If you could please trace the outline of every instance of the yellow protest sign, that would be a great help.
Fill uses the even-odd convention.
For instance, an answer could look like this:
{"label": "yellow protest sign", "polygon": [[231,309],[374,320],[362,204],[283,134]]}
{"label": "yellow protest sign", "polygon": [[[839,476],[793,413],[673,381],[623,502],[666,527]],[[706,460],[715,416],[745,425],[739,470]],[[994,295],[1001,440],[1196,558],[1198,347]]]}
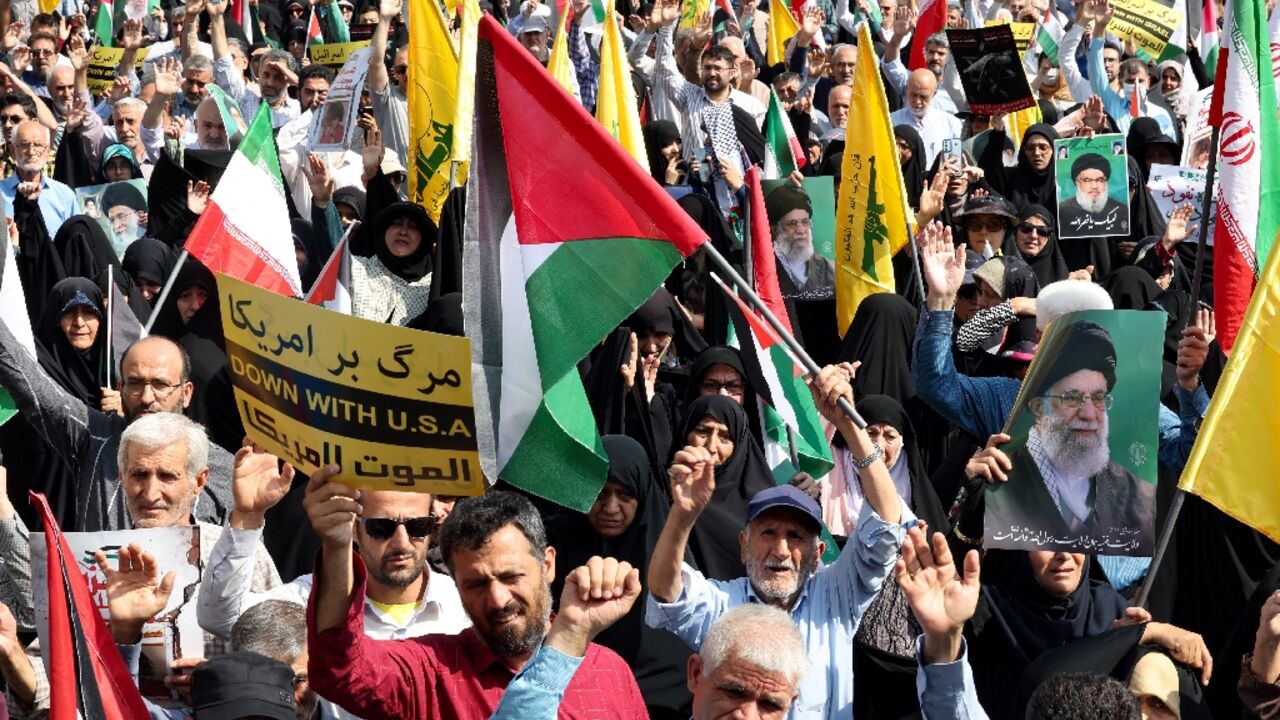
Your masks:
{"label": "yellow protest sign", "polygon": [[1158,60],[1164,52],[1169,40],[1185,16],[1182,11],[1168,7],[1155,0],[1112,0],[1114,15],[1108,26],[1108,31],[1127,42],[1132,41],[1137,54],[1145,60],[1154,61]]}
{"label": "yellow protest sign", "polygon": [[482,495],[484,486],[476,443],[471,388],[470,342],[465,338],[423,332],[355,318],[267,291],[218,273],[219,299],[236,404],[250,439],[308,473],[331,463],[341,467],[336,479],[356,487],[460,495]]}
{"label": "yellow protest sign", "polygon": [[1027,50],[1037,27],[1035,23],[1017,22],[1009,22],[1001,20],[989,20],[985,23],[988,27],[1001,24],[1006,24],[1010,26],[1014,38],[1016,50],[1020,54],[1024,54]]}
{"label": "yellow protest sign", "polygon": [[[116,70],[123,57],[125,50],[120,48],[97,46],[92,49],[91,57],[87,69],[87,81],[89,90],[92,94],[101,95],[109,92],[117,76]],[[143,48],[136,51],[135,67],[141,67],[147,56],[147,49]]]}
{"label": "yellow protest sign", "polygon": [[341,43],[333,43],[312,45],[307,48],[309,58],[312,63],[332,66],[336,68],[341,68],[352,54],[362,48],[371,45],[369,40]]}

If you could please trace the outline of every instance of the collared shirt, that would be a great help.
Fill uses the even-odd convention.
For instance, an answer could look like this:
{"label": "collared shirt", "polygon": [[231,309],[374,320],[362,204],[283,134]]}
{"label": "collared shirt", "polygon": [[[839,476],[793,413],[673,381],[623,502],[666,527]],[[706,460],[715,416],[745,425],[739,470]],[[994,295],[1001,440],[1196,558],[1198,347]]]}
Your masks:
{"label": "collared shirt", "polygon": [[[255,592],[249,585],[250,562],[254,548],[260,546],[263,529],[243,529],[227,528],[212,549],[201,583],[197,617],[203,629],[221,638],[229,638],[234,623],[247,609],[269,600],[281,600],[305,606],[312,590],[313,578],[309,573],[264,592]],[[364,603],[363,624],[365,635],[380,640],[401,639],[431,634],[456,634],[471,625],[451,578],[426,569],[427,577],[425,592],[413,616],[408,623],[398,623],[372,603]],[[355,718],[326,699],[323,703],[327,717]]]}
{"label": "collared shirt", "polygon": [[[805,641],[808,667],[799,689],[799,695],[788,716],[792,720],[849,719],[853,717],[853,671],[851,650],[860,621],[892,569],[907,528],[915,523],[915,515],[903,504],[901,522],[893,525],[878,517],[868,503],[863,505],[856,531],[835,563],[819,568],[808,580],[790,613]],[[682,566],[682,593],[672,603],[660,603],[651,593],[647,602],[645,621],[650,627],[669,630],[697,651],[707,636],[713,623],[728,610],[748,603],[762,603],[747,577],[728,581],[709,580],[686,564]]]}
{"label": "collared shirt", "polygon": [[[308,607],[309,681],[318,694],[363,717],[430,718],[444,720],[486,720],[497,707],[502,694],[515,675],[471,627],[457,635],[435,635],[391,641],[370,639],[364,632],[366,569],[358,555],[353,555],[354,589],[344,623],[321,632],[315,631],[314,607]],[[583,667],[567,686],[558,717],[568,720],[642,719],[649,715],[630,667],[612,650],[593,644],[588,647]]]}
{"label": "collared shirt", "polygon": [[[52,239],[64,222],[75,214],[75,193],[70,187],[42,173],[41,180],[41,188],[37,201],[49,238]],[[14,199],[17,186],[21,181],[16,173],[0,180],[0,197],[3,201],[7,217],[14,217]]]}
{"label": "collared shirt", "polygon": [[495,712],[490,716],[490,720],[554,720],[558,715],[559,706],[564,696],[565,689],[585,658],[567,655],[544,644],[508,685]]}
{"label": "collared shirt", "polygon": [[[1100,39],[1094,39],[1091,44],[1088,56],[1088,67],[1089,81],[1094,93],[1101,97],[1106,112],[1116,124],[1120,133],[1127,134],[1131,123],[1135,118],[1131,116],[1130,98],[1114,90],[1110,86],[1105,72],[1103,56],[1104,42]],[[1173,121],[1167,111],[1157,105],[1146,102],[1146,93],[1141,93],[1139,110],[1140,116],[1146,116],[1156,120],[1162,133],[1171,138],[1178,137]]]}
{"label": "collared shirt", "polygon": [[923,118],[918,118],[906,105],[890,115],[891,124],[896,125],[900,124],[909,126],[920,134],[925,153],[925,164],[929,166],[941,151],[945,140],[961,138],[963,126],[960,120],[950,113],[944,112],[937,107],[938,99],[936,95]]}
{"label": "collared shirt", "polygon": [[[235,66],[233,61],[229,55],[225,57],[216,59],[214,63],[214,81],[224,90],[228,96],[236,101],[246,124],[251,123],[264,101],[261,97],[248,90],[241,70]],[[273,129],[277,129],[300,115],[300,106],[298,101],[286,95],[282,104],[278,107],[269,106],[271,112]]]}
{"label": "collared shirt", "polygon": [[961,650],[957,659],[951,662],[925,664],[923,652],[923,634],[916,640],[917,673],[916,677],[917,693],[922,716],[926,720],[987,720],[987,716],[978,699],[971,669],[967,661],[967,644],[961,639]]}
{"label": "collared shirt", "polygon": [[[911,74],[898,56],[890,62],[885,62],[883,66],[888,77],[905,101],[907,82]],[[949,91],[942,83],[940,78],[931,107],[947,113],[955,114],[959,109]],[[948,53],[948,60],[950,63],[950,57]]]}

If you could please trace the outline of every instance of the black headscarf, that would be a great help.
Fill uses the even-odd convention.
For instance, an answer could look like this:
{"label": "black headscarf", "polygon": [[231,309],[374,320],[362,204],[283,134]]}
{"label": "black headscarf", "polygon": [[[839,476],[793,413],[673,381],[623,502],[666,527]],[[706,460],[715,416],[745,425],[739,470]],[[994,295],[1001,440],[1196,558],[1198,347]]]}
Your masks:
{"label": "black headscarf", "polygon": [[707,343],[676,303],[674,296],[663,287],[659,287],[652,296],[639,307],[621,324],[638,333],[655,331],[668,332],[672,334],[675,352],[677,356],[686,360],[695,356],[707,347]]}
{"label": "black headscarf", "polygon": [[[105,320],[102,292],[93,281],[81,277],[70,277],[55,284],[46,300],[40,323],[34,330],[40,364],[47,374],[66,391],[90,407],[98,408],[102,387],[105,382],[107,324]],[[88,350],[81,352],[72,347],[59,325],[60,316],[80,305],[88,306],[99,315],[100,325],[93,344]]]}
{"label": "black headscarf", "polygon": [[662,153],[663,149],[672,142],[679,142],[681,138],[680,130],[673,121],[666,120],[655,120],[644,125],[643,131],[650,172],[654,179],[661,185],[667,185],[666,178],[667,162]]}
{"label": "black headscarf", "polygon": [[457,336],[464,336],[464,327],[462,305],[462,296],[460,292],[446,294],[431,303],[420,315],[409,322],[408,327],[419,330]]}
{"label": "black headscarf", "polygon": [[169,246],[155,238],[141,238],[128,246],[121,263],[123,268],[133,280],[143,280],[159,285],[164,284],[172,270],[175,257]]}
{"label": "black headscarf", "polygon": [[[668,515],[669,503],[658,482],[645,451],[637,441],[623,435],[604,435],[602,440],[609,462],[608,478],[619,483],[638,503],[633,521],[619,537],[609,539],[599,534],[582,513],[565,513],[548,522],[548,540],[557,552],[557,564],[562,570],[552,585],[553,597],[559,599],[567,572],[584,564],[592,556],[612,557],[630,563],[645,579],[652,555]],[[647,589],[627,614],[603,632],[594,641],[617,652],[634,671],[646,702],[654,716],[688,716],[691,700],[686,684],[685,668],[691,649],[669,632],[650,628],[644,622]]]}
{"label": "black headscarf", "polygon": [[1131,155],[1127,157],[1129,186],[1135,190],[1130,203],[1130,233],[1127,240],[1141,244],[1150,236],[1162,236],[1166,228],[1166,222],[1163,215],[1143,180],[1142,171],[1138,163]]}
{"label": "black headscarf", "polygon": [[[1056,208],[1056,192],[1055,165],[1056,161],[1051,154],[1051,159],[1047,167],[1042,171],[1034,170],[1021,146],[1017,154],[1017,166],[1008,174],[1009,180],[1008,187],[1002,189],[1002,193],[1021,209],[1031,205],[1040,205],[1047,208]],[[1026,145],[1028,139],[1034,135],[1038,135],[1044,138],[1051,144],[1060,137],[1052,125],[1040,123],[1029,127],[1023,136],[1022,146]]]}
{"label": "black headscarf", "polygon": [[1053,214],[1046,208],[1040,205],[1034,204],[1028,206],[1019,213],[1020,220],[1025,221],[1035,216],[1045,222],[1050,233],[1049,237],[1039,253],[1033,256],[1027,256],[1018,249],[1016,241],[1005,243],[1004,247],[1008,255],[1018,255],[1028,264],[1035,275],[1041,289],[1054,282],[1067,279],[1069,271],[1058,245],[1056,221]]}
{"label": "black headscarf", "polygon": [[298,268],[303,292],[308,292],[328,259],[327,255],[320,247],[311,223],[299,218],[292,218],[290,222],[295,248],[300,245],[305,253],[307,260]]}
{"label": "black headscarf", "polygon": [[1116,310],[1143,310],[1157,296],[1162,292],[1150,275],[1146,270],[1133,266],[1125,266],[1118,269],[1105,279],[1103,286],[1111,296]]}
{"label": "black headscarf", "polygon": [[106,294],[108,274],[112,275],[114,282],[128,302],[135,315],[145,322],[149,315],[150,307],[124,270],[101,224],[87,215],[76,215],[65,221],[54,236],[53,243],[68,277],[84,277],[93,280]]}
{"label": "black headscarf", "polygon": [[912,127],[905,125],[896,125],[893,129],[895,137],[904,141],[910,146],[912,155],[910,159],[902,164],[902,175],[909,204],[914,209],[918,209],[920,197],[924,181],[926,163],[928,159],[924,157],[924,145],[919,133]]}
{"label": "black headscarf", "polygon": [[[400,202],[391,205],[378,214],[373,224],[371,241],[376,256],[389,271],[404,280],[411,282],[419,280],[431,272],[435,237],[437,230],[422,207],[414,203]],[[384,239],[387,230],[395,220],[403,216],[408,216],[420,232],[421,241],[417,249],[407,257],[398,257],[392,254]]]}
{"label": "black headscarf", "polygon": [[[856,410],[868,424],[885,423],[899,431],[903,439],[903,446],[898,462],[905,462],[909,471],[912,496],[910,505],[914,514],[928,523],[931,532],[949,532],[950,525],[943,507],[931,483],[919,450],[916,430],[906,410],[901,403],[889,396],[876,394],[860,397],[856,404]],[[837,433],[833,444],[844,445],[843,436]]]}
{"label": "black headscarf", "polygon": [[838,362],[862,362],[854,380],[855,396],[860,397],[876,394],[886,395],[905,405],[915,396],[910,369],[913,342],[918,316],[917,309],[899,295],[881,292],[864,298],[858,307],[847,331],[838,358]]}
{"label": "black headscarf", "polygon": [[750,386],[742,361],[740,352],[735,348],[724,346],[709,346],[695,357],[689,369],[689,381],[687,385],[684,400],[686,407],[700,395],[700,382],[707,371],[716,364],[722,364],[732,368],[741,376],[744,386],[744,398],[750,397],[754,399],[753,391]]}
{"label": "black headscarf", "polygon": [[747,574],[741,560],[738,536],[746,524],[747,511],[750,500],[757,492],[775,485],[772,474],[761,449],[749,432],[747,416],[741,406],[731,398],[719,395],[698,397],[689,405],[675,445],[680,449],[688,444],[687,437],[702,419],[708,416],[726,425],[734,443],[734,451],[727,463],[715,469],[715,490],[710,503],[700,516],[692,529],[689,546],[698,567],[706,577],[721,580],[733,580]]}

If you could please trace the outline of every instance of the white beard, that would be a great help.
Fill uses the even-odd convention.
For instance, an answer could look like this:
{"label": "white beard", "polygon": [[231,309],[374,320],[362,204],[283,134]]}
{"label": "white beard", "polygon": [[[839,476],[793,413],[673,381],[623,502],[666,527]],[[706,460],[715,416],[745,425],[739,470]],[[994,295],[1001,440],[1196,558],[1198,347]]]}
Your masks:
{"label": "white beard", "polygon": [[1091,199],[1081,191],[1076,194],[1076,199],[1081,208],[1090,213],[1101,213],[1105,208],[1108,198],[1106,194],[1100,195],[1095,199]]}
{"label": "white beard", "polygon": [[1105,414],[1098,424],[1096,433],[1092,438],[1083,439],[1071,432],[1072,425],[1082,429],[1088,425],[1078,420],[1068,421],[1054,415],[1047,415],[1040,418],[1038,424],[1039,434],[1047,454],[1055,466],[1091,477],[1105,470],[1109,462],[1108,423]]}
{"label": "white beard", "polygon": [[806,264],[814,255],[815,251],[812,242],[797,241],[786,239],[779,239],[777,246],[778,252],[789,262],[796,264]]}

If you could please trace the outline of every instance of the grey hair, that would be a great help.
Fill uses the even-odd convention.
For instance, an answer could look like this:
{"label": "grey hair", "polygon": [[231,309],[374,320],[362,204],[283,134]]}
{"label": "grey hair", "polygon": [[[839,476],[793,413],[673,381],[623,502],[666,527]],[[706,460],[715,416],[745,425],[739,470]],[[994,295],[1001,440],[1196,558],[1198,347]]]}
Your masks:
{"label": "grey hair", "polygon": [[147,104],[138,98],[133,96],[128,96],[120,99],[114,103],[113,108],[115,110],[131,107],[145,113],[147,108]]}
{"label": "grey hair", "polygon": [[927,37],[926,42],[926,46],[933,45],[949,49],[949,41],[945,31],[938,31]]}
{"label": "grey hair", "polygon": [[184,5],[179,4],[173,7],[169,12],[169,20],[180,19],[185,19],[187,13]]}
{"label": "grey hair", "polygon": [[213,72],[213,64],[212,60],[203,54],[193,53],[183,62],[183,72]]}
{"label": "grey hair", "polygon": [[228,45],[239,49],[241,53],[247,57],[249,53],[247,44],[239,38],[233,37],[228,37],[227,40]]}
{"label": "grey hair", "polygon": [[306,611],[304,606],[284,600],[266,600],[246,610],[234,624],[231,633],[231,650],[236,651],[249,651],[290,664],[305,652],[307,643]]}
{"label": "grey hair", "polygon": [[186,448],[186,473],[191,480],[208,467],[209,443],[204,427],[179,413],[160,412],[145,415],[129,424],[121,435],[117,457],[118,472],[121,477],[126,475],[129,448],[133,445],[149,449],[163,448],[181,442]]}
{"label": "grey hair", "polygon": [[803,639],[793,619],[780,609],[765,604],[747,604],[731,609],[714,622],[699,651],[704,673],[709,675],[727,659],[737,659],[761,671],[783,674],[794,687],[798,687],[807,662]]}
{"label": "grey hair", "polygon": [[285,50],[277,49],[272,49],[263,54],[261,62],[264,64],[275,61],[282,61],[290,71],[295,73],[298,72],[298,65],[297,61],[292,54]]}
{"label": "grey hair", "polygon": [[847,50],[856,53],[856,46],[848,43],[837,43],[831,46],[830,57],[833,58],[842,51]]}

